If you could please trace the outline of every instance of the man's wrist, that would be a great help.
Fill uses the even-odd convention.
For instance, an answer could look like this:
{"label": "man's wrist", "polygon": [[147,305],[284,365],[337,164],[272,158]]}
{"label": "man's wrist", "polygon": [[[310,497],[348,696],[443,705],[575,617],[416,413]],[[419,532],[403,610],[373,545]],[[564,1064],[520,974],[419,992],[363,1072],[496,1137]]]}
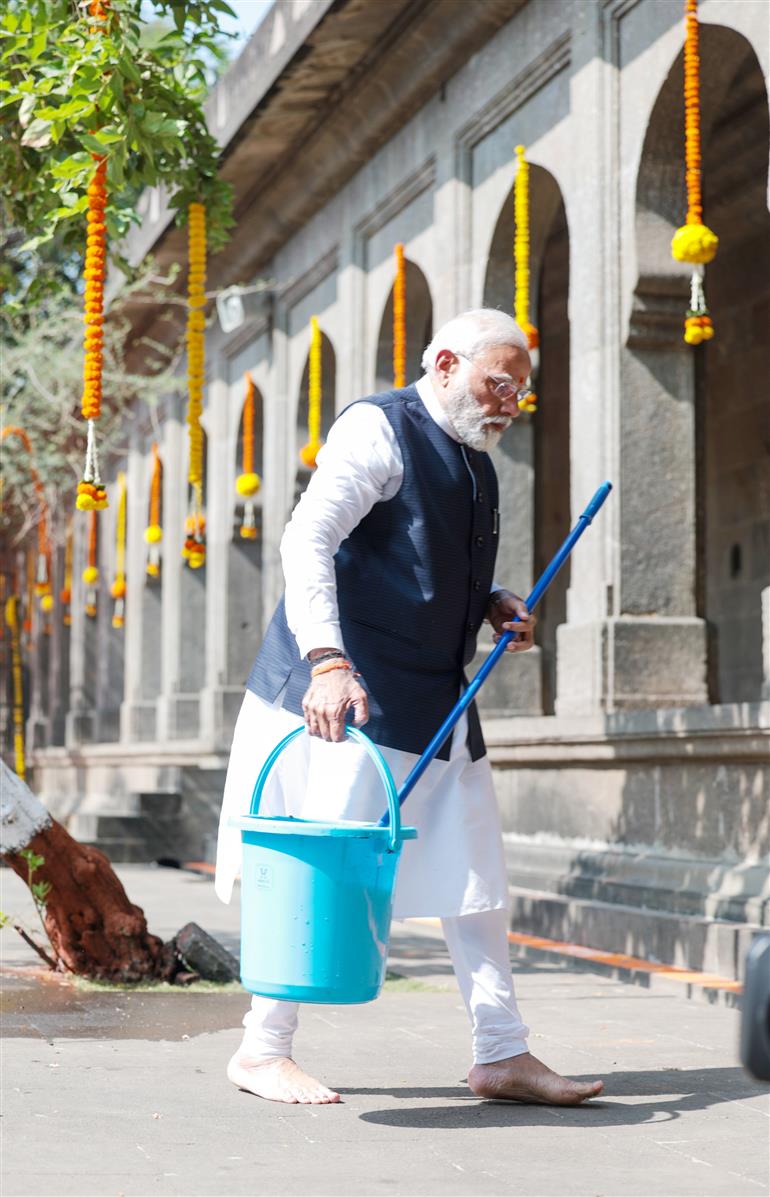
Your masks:
{"label": "man's wrist", "polygon": [[331,659],[335,657],[339,657],[343,658],[347,656],[344,651],[335,647],[322,647],[309,650],[306,656],[311,663],[316,664],[325,659]]}

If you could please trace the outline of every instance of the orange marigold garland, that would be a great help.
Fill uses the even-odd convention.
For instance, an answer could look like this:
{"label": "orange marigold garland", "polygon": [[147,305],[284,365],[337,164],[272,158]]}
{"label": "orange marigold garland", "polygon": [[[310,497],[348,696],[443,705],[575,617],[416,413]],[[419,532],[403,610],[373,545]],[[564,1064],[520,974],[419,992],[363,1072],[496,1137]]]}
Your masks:
{"label": "orange marigold garland", "polygon": [[162,540],[161,513],[161,494],[162,468],[157,443],[152,444],[153,464],[150,491],[149,521],[144,533],[144,539],[148,547],[148,556],[146,568],[147,575],[152,578],[160,577],[160,544]]}
{"label": "orange marigold garland", "polygon": [[86,586],[85,605],[85,614],[90,618],[96,618],[97,612],[97,588],[99,580],[99,572],[97,564],[97,518],[95,509],[91,509],[89,513],[88,563],[82,574],[82,579]]}
{"label": "orange marigold garland", "polygon": [[255,387],[251,376],[247,371],[245,375],[246,391],[242,417],[243,437],[242,460],[242,471],[236,481],[236,488],[239,495],[244,498],[244,508],[240,532],[241,538],[253,540],[257,538],[256,512],[253,500],[261,485],[261,479],[254,469],[255,411]]}
{"label": "orange marigold garland", "polygon": [[87,423],[87,445],[83,478],[78,485],[76,505],[81,510],[101,510],[107,506],[106,490],[100,478],[95,432],[95,422],[100,416],[102,392],[103,344],[103,305],[106,247],[106,227],[104,221],[106,198],[106,158],[94,155],[97,165],[89,187],[88,232],[84,273],[85,285],[84,308],[85,332],[84,383],[81,407],[83,416]]}
{"label": "orange marigold garland", "polygon": [[206,225],[205,206],[195,201],[188,208],[189,223],[188,242],[189,251],[187,345],[188,369],[188,409],[187,416],[189,443],[188,479],[190,486],[190,504],[185,526],[185,539],[182,555],[190,568],[200,568],[205,562],[205,518],[203,512],[203,431],[200,423],[203,395],[205,356],[205,331]]}
{"label": "orange marigold garland", "polygon": [[706,306],[703,284],[704,265],[714,259],[718,246],[718,238],[703,222],[701,183],[701,145],[699,67],[699,28],[697,12],[697,0],[686,0],[685,7],[686,32],[684,52],[685,155],[688,207],[685,224],[677,230],[672,240],[671,251],[675,260],[693,264],[690,304],[685,321],[684,339],[687,343],[696,345],[713,337],[714,328]]}
{"label": "orange marigold garland", "polygon": [[[530,320],[530,196],[529,165],[526,159],[524,145],[517,145],[515,150],[518,161],[514,185],[514,210],[515,224],[514,247],[515,283],[515,319],[527,338],[531,362],[531,375],[535,374],[539,364],[539,334],[537,328]],[[532,412],[538,410],[535,391],[530,389],[517,401],[521,411]]]}
{"label": "orange marigold garland", "polygon": [[[95,170],[88,188],[87,243],[83,276],[85,281],[84,308],[85,335],[84,348],[84,385],[81,403],[83,417],[87,422],[87,444],[83,477],[77,488],[76,507],[81,510],[101,510],[107,506],[107,494],[100,477],[94,425],[100,414],[102,393],[103,345],[103,306],[106,257],[106,227],[105,222],[107,161],[105,156],[92,152]],[[90,32],[94,35],[100,32],[107,18],[108,0],[90,0],[89,13],[92,21]]]}
{"label": "orange marigold garland", "polygon": [[111,588],[111,596],[115,602],[112,619],[112,628],[121,629],[124,625],[126,585],[125,572],[126,545],[127,491],[125,474],[121,472],[118,476],[118,488],[119,492],[116,531],[115,575]]}
{"label": "orange marigold garland", "polygon": [[322,335],[317,317],[311,316],[311,338],[308,367],[308,442],[300,451],[300,459],[309,470],[315,468],[317,455],[322,445],[321,436],[322,388]]}
{"label": "orange marigold garland", "polygon": [[406,384],[406,267],[403,243],[397,243],[394,250],[395,255],[396,271],[393,289],[393,368],[394,388],[403,388]]}
{"label": "orange marigold garland", "polygon": [[65,627],[69,627],[71,623],[71,613],[70,608],[71,600],[73,545],[73,536],[72,521],[70,520],[67,526],[65,545],[64,578],[63,586],[59,594],[59,598],[62,605],[62,622]]}

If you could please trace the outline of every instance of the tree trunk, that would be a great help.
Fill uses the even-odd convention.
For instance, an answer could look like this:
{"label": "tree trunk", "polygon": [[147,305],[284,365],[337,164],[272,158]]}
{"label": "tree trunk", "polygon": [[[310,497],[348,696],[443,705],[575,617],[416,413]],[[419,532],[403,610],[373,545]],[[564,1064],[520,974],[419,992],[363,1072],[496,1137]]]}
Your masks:
{"label": "tree trunk", "polygon": [[161,940],[149,933],[143,911],[132,904],[106,856],[96,848],[78,843],[42,806],[24,783],[2,764],[3,811],[3,856],[15,873],[28,883],[28,863],[19,853],[27,848],[45,860],[34,873],[32,883],[47,882],[51,887],[45,899],[44,923],[53,949],[62,967],[77,975],[116,982],[134,982],[146,979],[170,978],[177,966],[172,948],[165,948]]}

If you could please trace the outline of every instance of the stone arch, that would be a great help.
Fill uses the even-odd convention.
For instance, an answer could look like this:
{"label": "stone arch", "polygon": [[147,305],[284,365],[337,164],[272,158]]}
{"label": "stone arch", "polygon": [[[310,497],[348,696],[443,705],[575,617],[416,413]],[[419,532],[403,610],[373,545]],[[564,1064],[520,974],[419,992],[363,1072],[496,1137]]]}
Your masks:
{"label": "stone arch", "polygon": [[[657,404],[649,418],[664,419],[666,473],[657,487],[684,475],[690,486],[689,513],[683,512],[674,486],[672,521],[689,514],[696,531],[688,547],[691,564],[688,577],[675,580],[689,586],[693,611],[706,625],[708,697],[711,702],[758,701],[763,690],[761,592],[770,582],[770,393],[757,382],[770,376],[770,343],[764,332],[770,307],[770,217],[767,206],[768,141],[770,133],[767,92],[760,64],[749,41],[733,29],[704,23],[700,32],[704,220],[721,237],[717,258],[706,268],[706,294],[717,334],[712,341],[692,350],[681,339],[682,315],[687,303],[690,270],[670,258],[670,239],[686,211],[683,156],[683,55],[680,51],[658,93],[649,120],[637,179],[636,234],[639,273],[630,322],[628,368],[638,381],[629,398]],[[633,584],[626,589],[627,603],[651,603]],[[671,539],[657,534],[659,549],[673,560]],[[624,540],[627,552],[638,554],[643,548],[634,537]],[[640,395],[640,370],[647,370],[646,395]],[[677,450],[685,444],[688,460],[677,460]],[[686,423],[689,435],[682,437],[679,425]],[[652,461],[661,458],[650,445]],[[626,429],[635,419],[628,413]]]}
{"label": "stone arch", "polygon": [[[535,380],[539,411],[519,418],[493,453],[501,494],[501,540],[496,574],[498,581],[526,593],[566,536],[570,526],[570,331],[568,309],[569,279],[569,235],[565,206],[559,185],[551,173],[534,163],[530,164],[531,255],[531,310],[541,338],[539,371]],[[502,680],[508,698],[490,697],[494,709],[539,710],[548,714],[554,712],[556,663],[556,628],[566,621],[566,595],[569,584],[569,563],[565,564],[538,608],[537,650],[526,669],[537,668],[540,678],[526,678],[517,666],[516,694],[511,696],[511,678]],[[499,213],[490,247],[484,287],[483,305],[512,312],[515,294],[513,256],[515,227],[513,185]]]}
{"label": "stone arch", "polygon": [[[429,285],[423,271],[412,261],[406,258],[406,379],[408,383],[416,380],[422,374],[421,361],[423,351],[433,336],[433,307]],[[382,316],[377,341],[375,376],[376,391],[389,390],[393,384],[393,287],[391,287]]]}
{"label": "stone arch", "polygon": [[[295,479],[294,506],[309,482],[312,472],[301,460],[299,454],[301,449],[307,442],[309,395],[309,353],[305,363],[300,384],[297,412],[295,452],[296,472]],[[321,420],[321,440],[325,439],[336,417],[336,356],[331,341],[322,330],[321,339],[321,375],[322,397]]]}
{"label": "stone arch", "polygon": [[[231,464],[232,492],[235,497],[232,532],[228,548],[227,602],[228,606],[227,633],[227,684],[245,684],[249,663],[249,654],[261,638],[262,620],[262,489],[252,499],[256,512],[256,539],[244,539],[240,533],[245,502],[235,490],[235,481],[242,468],[243,454],[245,385],[239,418],[234,460]],[[254,392],[254,469],[262,479],[264,464],[263,457],[264,403],[261,391],[255,385]]]}

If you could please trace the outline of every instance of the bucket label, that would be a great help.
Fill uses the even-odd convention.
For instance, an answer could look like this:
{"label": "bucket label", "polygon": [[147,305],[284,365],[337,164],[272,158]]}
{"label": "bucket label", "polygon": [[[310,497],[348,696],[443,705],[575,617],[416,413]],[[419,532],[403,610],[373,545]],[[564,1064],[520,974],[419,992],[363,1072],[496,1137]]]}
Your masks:
{"label": "bucket label", "polygon": [[263,865],[258,865],[255,874],[255,884],[258,888],[269,889],[273,887],[273,870],[271,866]]}

